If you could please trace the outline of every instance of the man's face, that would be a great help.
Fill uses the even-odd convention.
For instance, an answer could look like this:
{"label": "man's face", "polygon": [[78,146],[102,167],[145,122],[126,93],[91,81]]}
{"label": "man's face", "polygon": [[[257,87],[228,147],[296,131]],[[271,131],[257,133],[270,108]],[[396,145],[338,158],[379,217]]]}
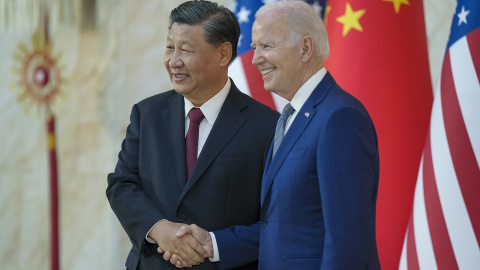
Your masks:
{"label": "man's face", "polygon": [[176,92],[184,96],[195,104],[195,101],[202,101],[206,97],[210,98],[212,92],[218,90],[219,80],[218,76],[221,64],[219,50],[212,45],[203,40],[203,35],[204,31],[201,25],[194,26],[174,23],[169,31],[164,58],[164,64],[168,72],[171,81]]}
{"label": "man's face", "polygon": [[292,44],[288,31],[289,27],[285,20],[285,16],[281,16],[273,12],[269,12],[258,17],[253,24],[252,33],[252,46],[255,52],[252,62],[259,70],[262,74],[265,89],[275,93],[287,99],[291,98],[301,85],[302,76],[300,76],[301,72],[301,48]]}

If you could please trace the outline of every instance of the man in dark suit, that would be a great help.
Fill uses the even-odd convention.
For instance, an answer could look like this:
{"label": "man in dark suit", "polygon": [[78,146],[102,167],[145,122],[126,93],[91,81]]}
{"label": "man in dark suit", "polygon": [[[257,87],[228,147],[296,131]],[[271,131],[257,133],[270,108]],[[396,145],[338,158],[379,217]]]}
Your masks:
{"label": "man in dark suit", "polygon": [[[163,269],[174,266],[162,258],[156,249],[168,251],[181,257],[178,266],[192,266],[196,269],[217,269],[216,264],[203,258],[206,251],[191,234],[178,239],[175,235],[181,225],[195,223],[209,230],[217,230],[235,225],[250,225],[259,220],[261,179],[267,153],[279,114],[240,92],[228,76],[228,66],[235,58],[240,29],[234,14],[224,7],[208,1],[190,1],[182,4],[171,12],[165,57],[165,66],[175,89],[148,98],[133,106],[130,121],[114,173],[108,175],[107,196],[110,204],[132,243],[132,247],[126,262],[127,269]],[[256,263],[244,266],[244,269],[256,269]]]}
{"label": "man in dark suit", "polygon": [[[268,155],[262,184],[261,201],[261,220],[252,226],[238,226],[213,232],[216,238],[212,240],[208,232],[195,225],[183,226],[176,236],[192,233],[205,247],[217,245],[220,269],[226,269],[259,259],[259,269],[380,269],[376,245],[375,226],[376,202],[379,180],[379,157],[376,131],[368,113],[359,101],[340,87],[324,67],[324,61],[329,55],[328,37],[322,20],[309,5],[301,1],[281,1],[267,4],[258,10],[252,31],[252,46],[255,50],[253,63],[263,75],[265,89],[290,100],[278,122],[274,140]],[[165,257],[173,262],[179,257],[166,253]]]}

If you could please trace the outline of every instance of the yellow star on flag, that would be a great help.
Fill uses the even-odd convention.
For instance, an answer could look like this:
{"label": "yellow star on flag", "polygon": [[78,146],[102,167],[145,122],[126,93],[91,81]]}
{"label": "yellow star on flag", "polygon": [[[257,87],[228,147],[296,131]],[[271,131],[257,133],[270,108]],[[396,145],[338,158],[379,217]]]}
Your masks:
{"label": "yellow star on flag", "polygon": [[341,16],[336,19],[337,21],[343,24],[343,30],[342,35],[345,37],[352,28],[357,30],[363,33],[363,29],[359,22],[359,19],[363,16],[366,11],[365,9],[358,10],[354,12],[350,5],[347,1],[346,5],[345,14]]}
{"label": "yellow star on flag", "polygon": [[401,4],[409,5],[409,4],[408,0],[383,0],[381,1],[392,2],[394,6],[394,8],[396,13],[398,14],[401,6]]}

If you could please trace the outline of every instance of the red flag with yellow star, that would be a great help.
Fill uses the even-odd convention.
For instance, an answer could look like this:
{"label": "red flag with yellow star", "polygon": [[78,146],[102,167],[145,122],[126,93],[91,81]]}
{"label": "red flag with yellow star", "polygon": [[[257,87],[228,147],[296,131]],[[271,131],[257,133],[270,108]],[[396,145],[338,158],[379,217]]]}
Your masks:
{"label": "red flag with yellow star", "polygon": [[329,37],[331,54],[325,65],[341,87],[361,100],[371,115],[377,131],[380,155],[380,179],[377,203],[377,241],[382,269],[398,269],[405,232],[413,201],[414,190],[423,147],[425,143],[433,97],[429,67],[423,5],[422,1],[402,0],[380,0],[372,1],[350,0],[337,0],[329,2],[327,9],[326,25]]}

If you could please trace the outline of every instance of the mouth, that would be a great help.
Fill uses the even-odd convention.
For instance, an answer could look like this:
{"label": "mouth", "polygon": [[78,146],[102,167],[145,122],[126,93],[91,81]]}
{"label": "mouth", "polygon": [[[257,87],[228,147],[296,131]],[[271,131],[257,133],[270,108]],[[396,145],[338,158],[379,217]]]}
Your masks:
{"label": "mouth", "polygon": [[263,76],[268,74],[276,69],[277,68],[272,68],[263,70],[260,71]]}
{"label": "mouth", "polygon": [[172,76],[173,82],[179,83],[185,80],[186,80],[187,76],[188,78],[189,76],[188,74],[172,73]]}

